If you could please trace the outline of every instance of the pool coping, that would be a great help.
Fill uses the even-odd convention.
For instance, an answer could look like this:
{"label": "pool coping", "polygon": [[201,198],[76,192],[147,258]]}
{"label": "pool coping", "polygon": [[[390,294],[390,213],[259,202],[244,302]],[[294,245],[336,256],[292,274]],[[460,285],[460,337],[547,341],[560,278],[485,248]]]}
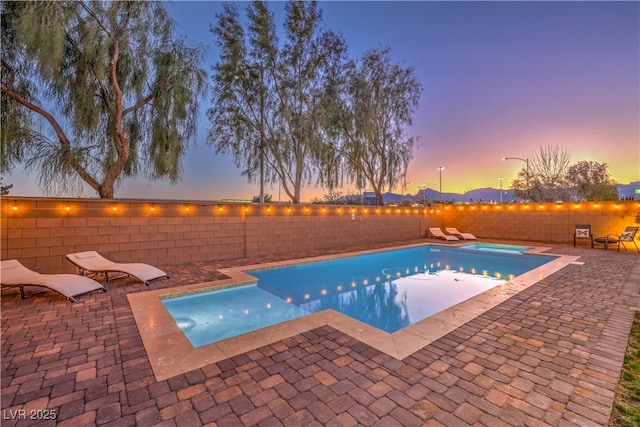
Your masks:
{"label": "pool coping", "polygon": [[257,279],[244,271],[280,267],[296,264],[322,261],[391,250],[430,245],[435,246],[457,247],[466,243],[453,245],[429,242],[282,261],[250,265],[218,270],[230,278],[170,288],[155,290],[127,295],[131,309],[156,380],[160,381],[276,342],[323,326],[330,326],[392,357],[401,360],[417,351],[564,267],[577,261],[580,256],[575,256],[547,253],[548,247],[536,246],[525,253],[532,255],[548,255],[558,257],[544,265],[516,277],[394,333],[385,332],[331,309],[325,310],[224,340],[194,348],[180,329],[164,305],[161,299],[256,283]]}

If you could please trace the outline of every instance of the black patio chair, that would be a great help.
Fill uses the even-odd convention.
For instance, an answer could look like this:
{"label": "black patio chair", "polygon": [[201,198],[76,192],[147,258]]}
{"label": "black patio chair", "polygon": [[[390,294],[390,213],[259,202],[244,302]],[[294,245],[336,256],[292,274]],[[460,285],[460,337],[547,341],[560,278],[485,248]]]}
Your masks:
{"label": "black patio chair", "polygon": [[620,234],[611,233],[606,236],[602,237],[598,237],[593,240],[597,243],[603,244],[605,249],[608,249],[609,245],[617,245],[617,250],[619,253],[620,245],[621,243],[624,248],[626,252],[627,250],[625,242],[629,243],[630,241],[634,245],[637,251],[640,252],[640,248],[638,246],[635,241],[635,237],[640,227],[634,226],[627,226],[624,231]]}
{"label": "black patio chair", "polygon": [[594,248],[594,240],[590,224],[576,224],[573,239],[573,245],[575,248],[578,240],[589,239],[591,244],[591,248]]}

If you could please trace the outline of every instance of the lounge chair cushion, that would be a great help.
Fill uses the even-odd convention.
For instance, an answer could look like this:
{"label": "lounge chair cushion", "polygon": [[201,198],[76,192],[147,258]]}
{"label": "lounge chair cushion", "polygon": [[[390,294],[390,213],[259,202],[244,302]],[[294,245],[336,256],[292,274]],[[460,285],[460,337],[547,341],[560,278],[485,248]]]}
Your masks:
{"label": "lounge chair cushion", "polygon": [[627,241],[631,241],[631,239],[634,233],[631,231],[624,231],[620,236],[620,240]]}
{"label": "lounge chair cushion", "polygon": [[473,234],[465,232],[460,232],[457,228],[453,227],[448,227],[444,230],[448,233],[452,235],[458,236],[464,240],[477,240],[477,239]]}
{"label": "lounge chair cushion", "polygon": [[576,237],[579,238],[590,238],[590,230],[588,229],[576,229]]}
{"label": "lounge chair cushion", "polygon": [[449,241],[455,241],[459,240],[458,237],[453,236],[444,234],[440,228],[436,227],[434,228],[429,228],[430,233],[433,237]]}

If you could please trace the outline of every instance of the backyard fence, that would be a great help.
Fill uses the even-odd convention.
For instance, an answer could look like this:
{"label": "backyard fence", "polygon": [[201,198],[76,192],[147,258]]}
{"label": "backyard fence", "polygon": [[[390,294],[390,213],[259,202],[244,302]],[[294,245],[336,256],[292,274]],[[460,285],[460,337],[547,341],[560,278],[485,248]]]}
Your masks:
{"label": "backyard fence", "polygon": [[225,203],[198,201],[72,199],[64,198],[6,197],[2,198],[1,237],[1,259],[18,259],[27,266],[44,273],[71,272],[73,267],[64,260],[64,254],[94,249],[107,257],[120,262],[143,262],[161,266],[199,261],[230,259],[377,243],[407,241],[425,237],[428,228],[453,226],[484,239],[526,240],[544,242],[571,242],[575,224],[591,224],[596,236],[620,232],[628,225],[632,225],[640,209],[640,203],[633,201],[628,202],[460,205],[436,205],[424,208],[358,206]]}

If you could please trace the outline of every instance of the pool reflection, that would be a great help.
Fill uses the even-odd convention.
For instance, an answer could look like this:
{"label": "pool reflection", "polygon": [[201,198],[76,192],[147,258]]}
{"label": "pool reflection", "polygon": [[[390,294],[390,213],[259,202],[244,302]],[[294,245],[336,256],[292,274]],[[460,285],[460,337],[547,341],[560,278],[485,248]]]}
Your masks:
{"label": "pool reflection", "polygon": [[315,312],[327,309],[334,309],[346,315],[386,331],[396,331],[409,325],[410,321],[407,306],[407,292],[401,292],[394,282],[378,283],[320,297],[314,300],[300,304],[300,308],[311,312]]}

